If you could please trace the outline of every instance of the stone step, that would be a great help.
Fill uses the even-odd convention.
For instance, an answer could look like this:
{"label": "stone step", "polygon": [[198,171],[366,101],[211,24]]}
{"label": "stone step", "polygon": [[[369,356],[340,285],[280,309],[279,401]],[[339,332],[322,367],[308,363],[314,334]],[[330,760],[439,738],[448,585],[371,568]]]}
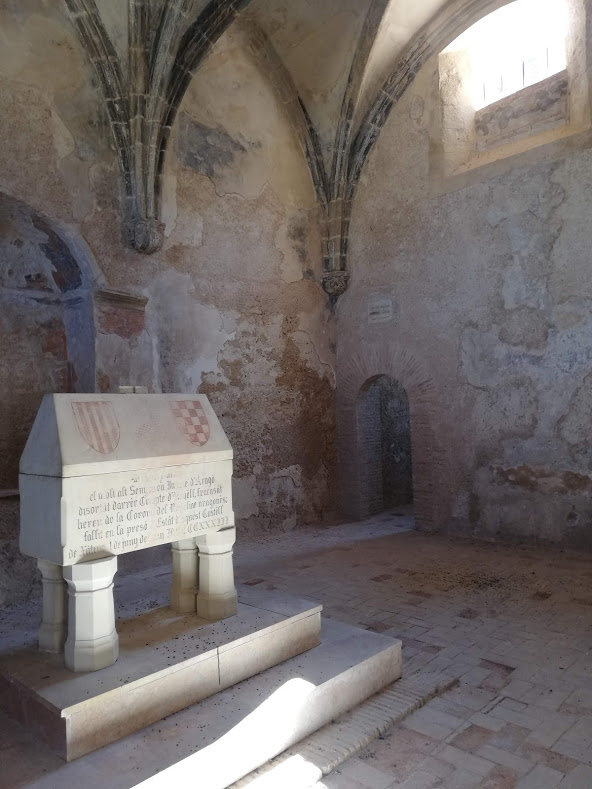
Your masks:
{"label": "stone step", "polygon": [[119,660],[113,665],[96,672],[74,674],[63,666],[63,656],[39,652],[35,647],[0,655],[0,707],[41,736],[55,752],[67,761],[74,760],[242,681],[317,645],[320,640],[320,613],[323,607],[306,600],[281,593],[240,587],[237,615],[217,623],[208,623],[193,616],[175,614],[167,607],[159,608],[118,623],[120,650]]}
{"label": "stone step", "polygon": [[82,786],[86,789],[128,789],[134,785],[145,789],[168,789],[172,786],[197,786],[201,789],[224,789],[398,679],[401,672],[401,646],[400,641],[324,618],[319,646],[221,692],[160,722],[60,768],[35,782],[35,789],[48,789],[58,786]]}
{"label": "stone step", "polygon": [[322,642],[319,646],[203,703],[196,708],[196,724],[208,721],[203,745],[196,753],[140,784],[143,789],[167,789],[172,786],[188,785],[188,776],[200,776],[196,784],[202,789],[224,789],[309,735],[398,679],[401,675],[401,645],[400,641],[325,618],[322,627]]}
{"label": "stone step", "polygon": [[317,786],[319,781],[351,757],[363,750],[372,740],[384,735],[406,717],[429,701],[457,684],[459,678],[446,672],[438,673],[427,671],[398,681],[392,687],[378,693],[335,721],[321,728],[260,768],[236,782],[230,789],[285,789]]}

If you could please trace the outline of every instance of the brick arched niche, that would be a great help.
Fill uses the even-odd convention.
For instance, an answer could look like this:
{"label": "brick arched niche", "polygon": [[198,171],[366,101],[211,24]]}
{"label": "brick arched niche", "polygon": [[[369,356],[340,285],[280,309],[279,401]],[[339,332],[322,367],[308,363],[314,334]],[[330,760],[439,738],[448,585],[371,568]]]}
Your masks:
{"label": "brick arched niche", "polygon": [[421,362],[414,354],[394,342],[371,346],[350,354],[341,353],[338,363],[337,388],[337,427],[341,509],[346,516],[355,519],[364,519],[372,513],[375,490],[368,482],[373,472],[366,434],[367,429],[360,404],[373,382],[384,376],[396,381],[404,388],[408,398],[413,472],[413,506],[417,528],[436,530],[446,525],[450,511],[450,488],[444,436],[445,424],[435,385]]}

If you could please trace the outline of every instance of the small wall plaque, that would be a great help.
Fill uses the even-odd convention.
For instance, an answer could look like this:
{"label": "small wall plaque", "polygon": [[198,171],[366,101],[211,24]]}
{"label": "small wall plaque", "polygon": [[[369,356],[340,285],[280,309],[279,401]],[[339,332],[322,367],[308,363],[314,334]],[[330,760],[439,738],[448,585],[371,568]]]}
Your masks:
{"label": "small wall plaque", "polygon": [[394,313],[393,301],[391,297],[380,294],[370,295],[368,302],[368,325],[389,323],[393,319]]}

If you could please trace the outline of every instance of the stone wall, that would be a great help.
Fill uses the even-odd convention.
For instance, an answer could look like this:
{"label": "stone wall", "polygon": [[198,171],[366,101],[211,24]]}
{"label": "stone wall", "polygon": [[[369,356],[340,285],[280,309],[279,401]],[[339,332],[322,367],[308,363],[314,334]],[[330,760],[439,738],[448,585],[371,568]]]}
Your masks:
{"label": "stone wall", "polygon": [[30,594],[35,570],[17,553],[18,500],[6,494],[17,486],[17,462],[42,394],[55,391],[116,391],[121,384],[142,384],[154,392],[206,393],[210,399],[235,449],[235,504],[239,537],[254,531],[273,533],[329,518],[334,510],[334,327],[320,285],[320,231],[315,196],[308,167],[288,116],[240,30],[232,28],[218,43],[192,81],[176,121],[164,173],[163,217],[166,225],[164,248],[150,257],[135,253],[123,241],[119,167],[97,78],[61,3],[44,2],[0,5],[0,24],[6,44],[0,53],[0,121],[3,149],[0,159],[0,192],[6,205],[2,212],[2,345],[0,367],[3,409],[0,429],[0,604]]}
{"label": "stone wall", "polygon": [[[592,338],[588,180],[592,174],[589,85],[588,0],[569,0],[572,22],[567,72],[553,96],[551,125],[530,105],[526,134],[520,109],[506,126],[504,107],[495,116],[495,145],[477,145],[474,113],[465,114],[462,56],[436,55],[468,24],[506,1],[377,0],[237,2],[241,15],[217,1],[207,32],[234,21],[195,70],[173,123],[162,176],[148,196],[162,196],[162,210],[137,214],[133,232],[164,228],[164,244],[154,255],[139,255],[124,238],[124,189],[112,127],[97,74],[61,1],[0,2],[0,130],[0,301],[4,344],[0,350],[0,603],[31,593],[35,569],[18,555],[17,462],[42,393],[62,390],[114,392],[122,385],[139,384],[153,391],[208,394],[235,449],[235,503],[240,536],[256,531],[269,534],[330,518],[335,508],[335,413],[341,469],[341,504],[347,516],[362,517],[385,500],[384,468],[397,460],[409,471],[409,444],[401,457],[384,426],[402,426],[402,409],[371,401],[374,380],[394,381],[408,396],[414,510],[420,527],[475,534],[590,544],[592,476],[586,436],[590,412]],[[102,0],[97,4],[113,46],[102,58],[122,57],[122,80],[128,72],[126,4]],[[402,476],[385,497],[393,502],[404,487]],[[323,281],[336,307],[335,315],[318,283]]]}
{"label": "stone wall", "polygon": [[475,130],[478,150],[486,150],[500,145],[509,140],[518,140],[524,137],[533,136],[568,124],[569,114],[568,102],[569,80],[567,72],[563,71],[537,84],[530,86],[475,113]]}
{"label": "stone wall", "polygon": [[[419,526],[493,538],[517,538],[592,546],[592,457],[587,439],[592,408],[590,361],[592,357],[592,276],[589,262],[592,160],[589,134],[583,131],[493,164],[472,169],[468,177],[445,179],[437,166],[440,114],[437,58],[431,59],[393,111],[366,166],[354,206],[350,243],[351,285],[338,304],[338,422],[345,487],[356,483],[356,474],[345,454],[345,440],[355,442],[348,406],[368,376],[386,374],[401,379],[409,395],[415,500],[421,492]],[[370,320],[370,306],[378,295],[393,303],[392,316],[381,323]],[[426,456],[431,455],[442,471],[439,487],[430,480]]]}

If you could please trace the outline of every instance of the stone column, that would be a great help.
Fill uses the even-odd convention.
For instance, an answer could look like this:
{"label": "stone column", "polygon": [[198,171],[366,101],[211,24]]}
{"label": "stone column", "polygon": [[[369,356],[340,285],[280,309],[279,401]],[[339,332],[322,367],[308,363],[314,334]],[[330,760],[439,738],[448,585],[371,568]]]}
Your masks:
{"label": "stone column", "polygon": [[65,646],[65,663],[68,668],[77,672],[98,670],[112,665],[118,658],[118,637],[115,627],[113,588],[113,578],[117,568],[117,557],[102,559],[64,567],[64,576],[68,584],[69,604],[68,609],[68,636]]}
{"label": "stone column", "polygon": [[170,592],[170,606],[176,613],[194,613],[196,609],[196,595],[198,583],[198,550],[194,539],[187,539],[172,543],[173,575],[173,580]]}
{"label": "stone column", "polygon": [[199,550],[199,589],[197,597],[197,613],[199,617],[212,621],[219,621],[237,613],[237,595],[234,583],[232,547],[236,538],[236,532],[234,527],[222,531],[206,533],[196,538],[196,543]]}
{"label": "stone column", "polygon": [[43,609],[42,622],[38,631],[39,649],[46,652],[58,653],[62,651],[67,633],[67,587],[64,580],[62,567],[40,558],[37,564],[42,576],[43,594]]}

